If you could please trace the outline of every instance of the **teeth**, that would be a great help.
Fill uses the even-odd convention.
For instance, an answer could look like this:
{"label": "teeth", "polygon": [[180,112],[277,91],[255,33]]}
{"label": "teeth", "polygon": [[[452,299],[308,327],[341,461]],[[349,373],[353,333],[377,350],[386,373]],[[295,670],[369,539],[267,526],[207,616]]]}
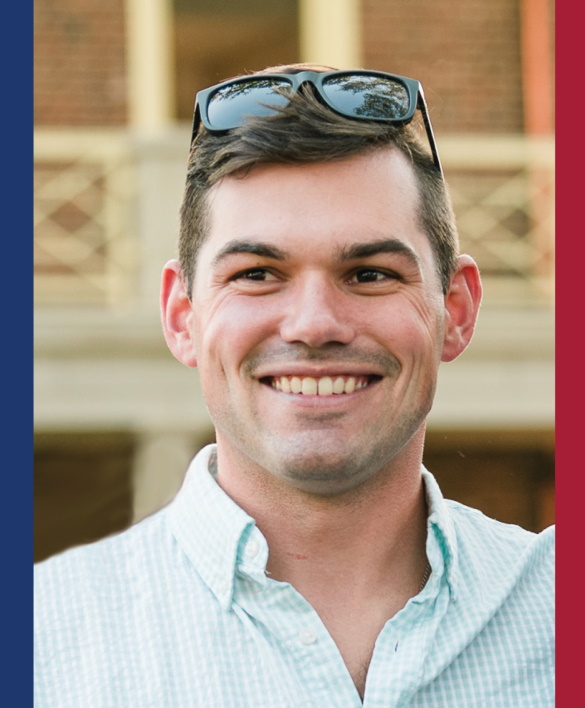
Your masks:
{"label": "teeth", "polygon": [[314,378],[310,377],[306,377],[302,379],[302,386],[301,391],[303,395],[317,395],[317,382]]}
{"label": "teeth", "polygon": [[341,394],[344,392],[345,386],[345,382],[343,378],[341,377],[337,377],[333,383],[333,393],[336,394]]}
{"label": "teeth", "polygon": [[326,376],[319,379],[318,386],[318,395],[331,395],[333,392],[333,383],[331,378]]}
{"label": "teeth", "polygon": [[351,376],[344,377],[340,376],[333,378],[329,376],[325,376],[318,379],[311,377],[300,377],[296,376],[290,377],[284,376],[273,378],[271,383],[272,387],[279,391],[286,393],[327,396],[345,394],[350,394],[367,386],[368,384],[368,378],[364,376],[355,377]]}

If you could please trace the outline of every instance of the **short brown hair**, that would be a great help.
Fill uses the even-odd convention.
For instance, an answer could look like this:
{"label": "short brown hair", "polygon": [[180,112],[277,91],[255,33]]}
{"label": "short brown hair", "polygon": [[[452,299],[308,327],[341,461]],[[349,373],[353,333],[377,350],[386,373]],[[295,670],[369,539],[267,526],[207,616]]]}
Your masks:
{"label": "short brown hair", "polygon": [[[393,146],[404,154],[412,165],[419,189],[419,218],[421,227],[427,235],[435,253],[438,273],[444,293],[447,292],[458,254],[458,237],[447,187],[432,159],[422,148],[412,125],[401,127],[389,124],[353,120],[337,114],[321,103],[311,90],[300,89],[285,108],[267,117],[250,117],[239,127],[223,134],[211,134],[201,126],[190,151],[186,184],[180,215],[179,256],[185,285],[191,297],[198,252],[207,235],[207,193],[221,178],[237,173],[244,173],[261,164],[293,164],[332,161]],[[301,64],[271,67],[259,73],[294,73],[309,69],[315,71],[329,71],[330,67]]]}

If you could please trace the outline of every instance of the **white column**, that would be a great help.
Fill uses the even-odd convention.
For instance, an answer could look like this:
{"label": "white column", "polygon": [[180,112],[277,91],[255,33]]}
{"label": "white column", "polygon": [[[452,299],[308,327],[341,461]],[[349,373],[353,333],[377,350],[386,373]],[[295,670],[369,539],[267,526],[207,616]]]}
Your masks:
{"label": "white column", "polygon": [[126,0],[126,23],[128,75],[129,121],[131,127],[145,134],[159,131],[173,121],[174,105],[174,76],[172,14],[171,0]]}
{"label": "white column", "polygon": [[324,64],[343,69],[348,68],[359,68],[362,63],[361,20],[361,0],[299,0],[300,52],[302,61],[307,62]]}

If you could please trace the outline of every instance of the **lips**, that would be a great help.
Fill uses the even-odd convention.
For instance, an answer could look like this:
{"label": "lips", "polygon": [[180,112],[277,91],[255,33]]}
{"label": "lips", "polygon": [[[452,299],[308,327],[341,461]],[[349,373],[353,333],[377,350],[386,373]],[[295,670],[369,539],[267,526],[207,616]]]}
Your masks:
{"label": "lips", "polygon": [[329,376],[325,375],[320,377],[302,376],[284,376],[268,377],[264,380],[275,389],[284,393],[291,394],[327,396],[350,394],[367,386],[377,377],[366,376],[340,375]]}

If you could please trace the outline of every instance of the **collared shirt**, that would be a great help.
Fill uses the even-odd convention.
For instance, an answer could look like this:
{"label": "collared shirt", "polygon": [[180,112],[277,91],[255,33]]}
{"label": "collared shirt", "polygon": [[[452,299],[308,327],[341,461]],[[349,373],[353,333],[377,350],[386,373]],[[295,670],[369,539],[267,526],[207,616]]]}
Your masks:
{"label": "collared shirt", "polygon": [[[207,470],[213,447],[205,448],[192,462],[182,489],[171,505],[122,534],[61,554],[35,567],[35,707],[40,708],[248,708],[357,708],[363,704],[335,644],[313,607],[289,584],[267,577],[268,544],[252,518],[224,493]],[[553,705],[553,528],[536,535],[515,526],[502,524],[456,502],[444,500],[432,475],[423,469],[429,508],[427,554],[433,571],[425,587],[386,623],[377,639],[367,676],[363,706],[445,708],[543,708]]]}

